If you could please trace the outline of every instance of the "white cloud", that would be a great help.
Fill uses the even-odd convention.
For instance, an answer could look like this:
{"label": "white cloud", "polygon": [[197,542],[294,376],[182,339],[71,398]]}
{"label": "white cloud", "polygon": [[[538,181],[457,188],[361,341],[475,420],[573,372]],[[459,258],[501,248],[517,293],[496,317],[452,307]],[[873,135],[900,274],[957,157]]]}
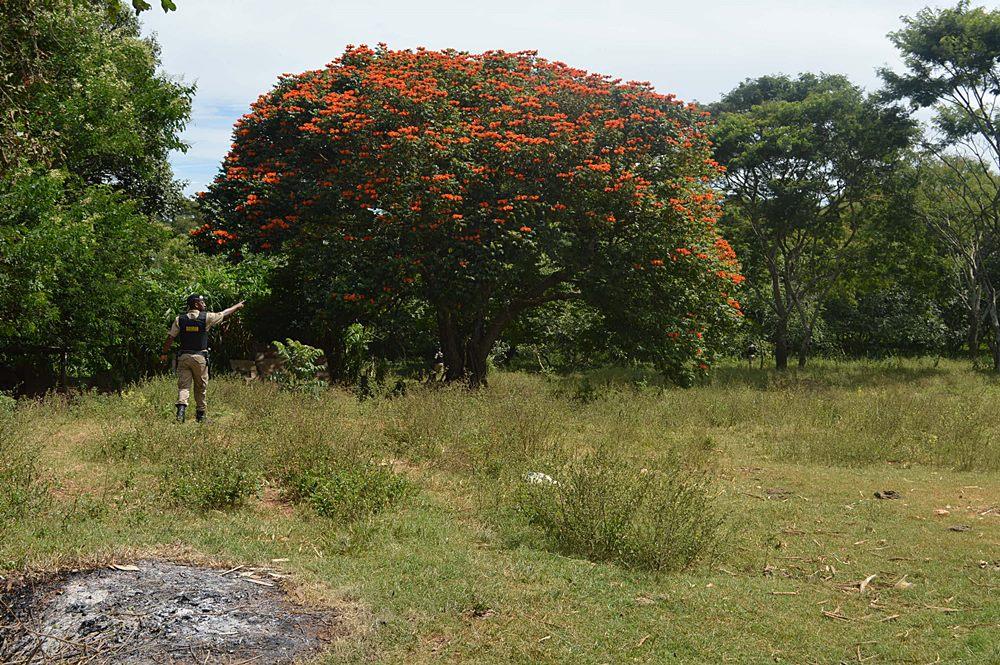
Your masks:
{"label": "white cloud", "polygon": [[392,48],[454,48],[476,52],[489,49],[538,50],[542,56],[594,71],[630,79],[651,81],[657,89],[689,100],[712,101],[744,79],[771,73],[825,72],[845,74],[868,89],[878,87],[877,66],[899,64],[887,33],[900,27],[900,15],[913,15],[928,3],[924,0],[810,0],[706,1],[699,4],[669,0],[610,1],[514,0],[483,2],[375,0],[358,5],[318,0],[290,0],[281,4],[268,0],[179,0],[177,13],[146,12],[142,17],[147,32],[157,33],[166,72],[198,84],[193,117],[185,136],[193,149],[173,159],[177,172],[191,181],[189,192],[206,186],[230,144],[229,129],[255,98],[272,87],[279,73],[318,68],[337,57],[347,44],[387,42]]}

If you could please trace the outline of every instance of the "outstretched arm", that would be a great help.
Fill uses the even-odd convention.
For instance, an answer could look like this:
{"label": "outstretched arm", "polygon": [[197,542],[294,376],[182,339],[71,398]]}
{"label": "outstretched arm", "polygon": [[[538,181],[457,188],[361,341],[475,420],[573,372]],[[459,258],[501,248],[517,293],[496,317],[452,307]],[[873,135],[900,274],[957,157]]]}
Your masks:
{"label": "outstretched arm", "polygon": [[235,312],[244,307],[245,301],[241,301],[236,304],[226,309],[221,312],[222,316],[225,317],[230,315]]}

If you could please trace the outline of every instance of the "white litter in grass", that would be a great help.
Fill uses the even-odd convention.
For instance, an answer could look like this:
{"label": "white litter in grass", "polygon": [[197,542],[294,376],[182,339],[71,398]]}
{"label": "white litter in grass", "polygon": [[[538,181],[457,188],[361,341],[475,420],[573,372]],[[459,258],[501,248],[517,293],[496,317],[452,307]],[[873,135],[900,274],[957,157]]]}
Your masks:
{"label": "white litter in grass", "polygon": [[528,484],[543,485],[558,485],[559,483],[547,474],[537,471],[533,471],[525,474],[524,479]]}

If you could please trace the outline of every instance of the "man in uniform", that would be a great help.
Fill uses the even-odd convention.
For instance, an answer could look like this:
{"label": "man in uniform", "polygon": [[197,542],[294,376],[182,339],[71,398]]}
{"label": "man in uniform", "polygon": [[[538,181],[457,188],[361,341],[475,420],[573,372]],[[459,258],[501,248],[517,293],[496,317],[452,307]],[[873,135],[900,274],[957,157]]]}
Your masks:
{"label": "man in uniform", "polygon": [[243,301],[218,313],[206,311],[204,296],[194,294],[187,297],[187,312],[175,318],[162,348],[161,362],[166,363],[169,350],[175,339],[179,342],[179,348],[176,367],[178,382],[178,398],[176,406],[176,417],[178,422],[184,423],[191,385],[194,385],[196,405],[196,420],[201,423],[206,417],[206,403],[208,375],[208,331],[245,305]]}

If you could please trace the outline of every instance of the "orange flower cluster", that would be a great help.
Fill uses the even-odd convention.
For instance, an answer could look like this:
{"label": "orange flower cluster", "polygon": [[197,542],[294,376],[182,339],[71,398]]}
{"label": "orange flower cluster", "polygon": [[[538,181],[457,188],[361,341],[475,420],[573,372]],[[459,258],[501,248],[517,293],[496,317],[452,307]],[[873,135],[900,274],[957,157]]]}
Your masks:
{"label": "orange flower cluster", "polygon": [[260,97],[234,127],[233,146],[204,200],[213,222],[191,233],[207,247],[236,250],[237,241],[259,251],[278,251],[288,242],[323,242],[347,264],[356,260],[376,277],[345,276],[337,301],[363,304],[388,301],[413,288],[433,288],[452,272],[466,280],[476,269],[498,273],[513,262],[537,260],[533,251],[558,256],[561,239],[574,234],[602,240],[629,234],[636,251],[621,262],[641,279],[662,280],[682,269],[714,281],[718,305],[726,305],[725,288],[742,281],[735,253],[715,228],[721,212],[717,196],[707,185],[722,168],[713,160],[703,112],[641,82],[625,82],[540,58],[535,52],[396,50],[353,46],[324,68],[281,77],[274,89]]}

